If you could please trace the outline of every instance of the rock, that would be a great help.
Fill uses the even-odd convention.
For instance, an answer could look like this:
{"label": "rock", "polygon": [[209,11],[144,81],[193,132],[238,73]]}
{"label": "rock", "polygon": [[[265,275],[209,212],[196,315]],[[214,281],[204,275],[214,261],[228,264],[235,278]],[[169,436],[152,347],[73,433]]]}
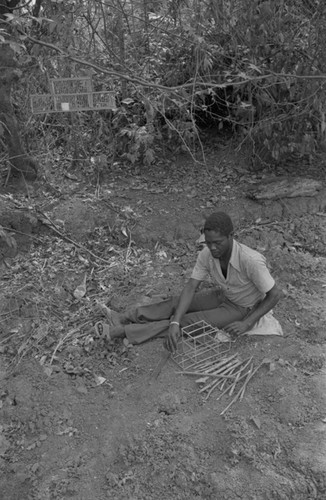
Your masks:
{"label": "rock", "polygon": [[25,448],[27,449],[25,450],[29,451],[35,449],[37,445],[36,446],[36,442],[34,442]]}
{"label": "rock", "polygon": [[162,394],[159,399],[158,410],[160,413],[164,413],[168,415],[173,414],[177,412],[181,404],[181,400],[177,394],[167,392]]}
{"label": "rock", "polygon": [[10,445],[9,441],[4,437],[4,436],[0,435],[0,457],[4,455],[7,450],[9,449]]}
{"label": "rock", "polygon": [[87,394],[88,392],[88,388],[87,390],[86,386],[81,385],[81,386],[76,387],[76,391],[82,394]]}
{"label": "rock", "polygon": [[36,463],[32,465],[30,469],[33,474],[34,474],[38,471],[40,467],[39,463]]}

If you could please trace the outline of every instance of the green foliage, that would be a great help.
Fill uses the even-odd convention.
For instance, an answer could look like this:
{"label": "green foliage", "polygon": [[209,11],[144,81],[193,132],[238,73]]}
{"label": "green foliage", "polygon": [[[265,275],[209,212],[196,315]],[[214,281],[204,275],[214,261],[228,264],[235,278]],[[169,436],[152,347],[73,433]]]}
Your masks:
{"label": "green foliage", "polygon": [[[153,143],[154,139],[154,135],[150,133],[145,125],[140,127],[135,124],[132,124],[128,127],[122,128],[119,132],[119,137],[121,137],[122,141],[126,143],[126,149],[122,156],[123,158],[127,158],[132,164],[134,164],[141,159],[143,159],[144,164],[151,164],[155,158],[153,150],[151,147]],[[127,139],[126,142],[122,140]]]}
{"label": "green foliage", "polygon": [[[16,52],[26,73],[15,96],[21,113],[21,121],[30,124],[25,134],[26,140],[31,134],[31,125],[35,138],[46,131],[47,144],[51,143],[50,134],[71,149],[73,143],[80,143],[85,157],[102,152],[111,157],[119,156],[132,163],[152,164],[162,144],[173,148],[191,149],[198,139],[198,127],[205,125],[231,129],[240,142],[250,146],[253,155],[267,162],[279,161],[289,153],[309,154],[326,145],[325,90],[326,55],[323,49],[326,43],[326,5],[323,1],[243,0],[237,3],[226,0],[202,2],[196,0],[163,2],[126,2],[122,5],[118,0],[111,0],[104,5],[98,2],[56,2],[45,0],[36,13],[28,3],[17,16],[13,14],[7,20],[17,31],[16,43],[21,47],[23,37],[26,52]],[[92,75],[97,90],[116,90],[119,106],[115,113],[80,113],[77,119],[62,128],[63,116],[29,118],[28,97],[30,93],[46,93],[48,77],[84,76]],[[84,65],[83,61],[103,69],[102,73]]]}
{"label": "green foliage", "polygon": [[2,240],[6,243],[9,248],[16,250],[17,246],[16,240],[14,238],[8,231],[4,230],[2,226],[0,226],[0,241]]}

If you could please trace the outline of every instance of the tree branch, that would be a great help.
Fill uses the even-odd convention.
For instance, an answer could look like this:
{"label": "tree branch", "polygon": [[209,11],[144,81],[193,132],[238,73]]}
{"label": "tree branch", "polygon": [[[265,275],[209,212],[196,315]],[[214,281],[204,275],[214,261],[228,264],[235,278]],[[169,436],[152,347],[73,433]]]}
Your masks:
{"label": "tree branch", "polygon": [[[195,86],[193,81],[179,85],[170,87],[127,75],[113,70],[109,70],[90,62],[73,56],[67,53],[60,48],[53,44],[39,40],[27,34],[21,30],[19,30],[21,34],[25,36],[29,40],[34,43],[44,46],[57,52],[62,56],[84,66],[90,67],[98,72],[113,76],[117,78],[123,79],[131,83],[150,88],[154,88],[168,92],[175,92],[186,89],[191,89]],[[262,75],[243,78],[237,81],[228,81],[224,83],[219,83],[212,81],[196,81],[196,88],[226,88],[232,86],[240,86],[252,82],[257,82],[272,78],[277,78],[281,79],[291,78],[299,80],[326,80],[326,74],[312,75],[300,75],[280,73],[270,72],[270,73]],[[217,75],[222,78],[225,75]]]}

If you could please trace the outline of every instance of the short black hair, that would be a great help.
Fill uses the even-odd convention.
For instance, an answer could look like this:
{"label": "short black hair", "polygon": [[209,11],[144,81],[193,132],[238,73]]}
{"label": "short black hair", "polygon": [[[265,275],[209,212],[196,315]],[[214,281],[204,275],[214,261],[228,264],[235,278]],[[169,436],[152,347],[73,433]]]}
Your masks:
{"label": "short black hair", "polygon": [[224,236],[229,236],[234,230],[232,221],[230,217],[226,213],[222,212],[215,212],[207,217],[205,221],[204,227],[204,231],[214,231],[219,233]]}

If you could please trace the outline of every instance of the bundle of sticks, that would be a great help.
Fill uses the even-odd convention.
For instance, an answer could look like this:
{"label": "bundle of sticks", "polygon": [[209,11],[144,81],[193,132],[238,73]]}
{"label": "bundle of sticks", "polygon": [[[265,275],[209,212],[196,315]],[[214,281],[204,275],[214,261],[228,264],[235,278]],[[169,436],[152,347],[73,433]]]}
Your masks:
{"label": "bundle of sticks", "polygon": [[207,400],[213,391],[218,388],[221,392],[217,399],[220,400],[224,394],[231,396],[235,393],[235,395],[227,407],[221,413],[222,416],[237,400],[242,400],[249,381],[261,367],[263,363],[255,368],[251,357],[242,361],[236,353],[225,357],[213,360],[203,360],[193,365],[191,371],[187,370],[179,373],[187,375],[200,376],[195,382],[199,384],[203,384],[199,392],[202,393],[206,392],[205,400]]}

